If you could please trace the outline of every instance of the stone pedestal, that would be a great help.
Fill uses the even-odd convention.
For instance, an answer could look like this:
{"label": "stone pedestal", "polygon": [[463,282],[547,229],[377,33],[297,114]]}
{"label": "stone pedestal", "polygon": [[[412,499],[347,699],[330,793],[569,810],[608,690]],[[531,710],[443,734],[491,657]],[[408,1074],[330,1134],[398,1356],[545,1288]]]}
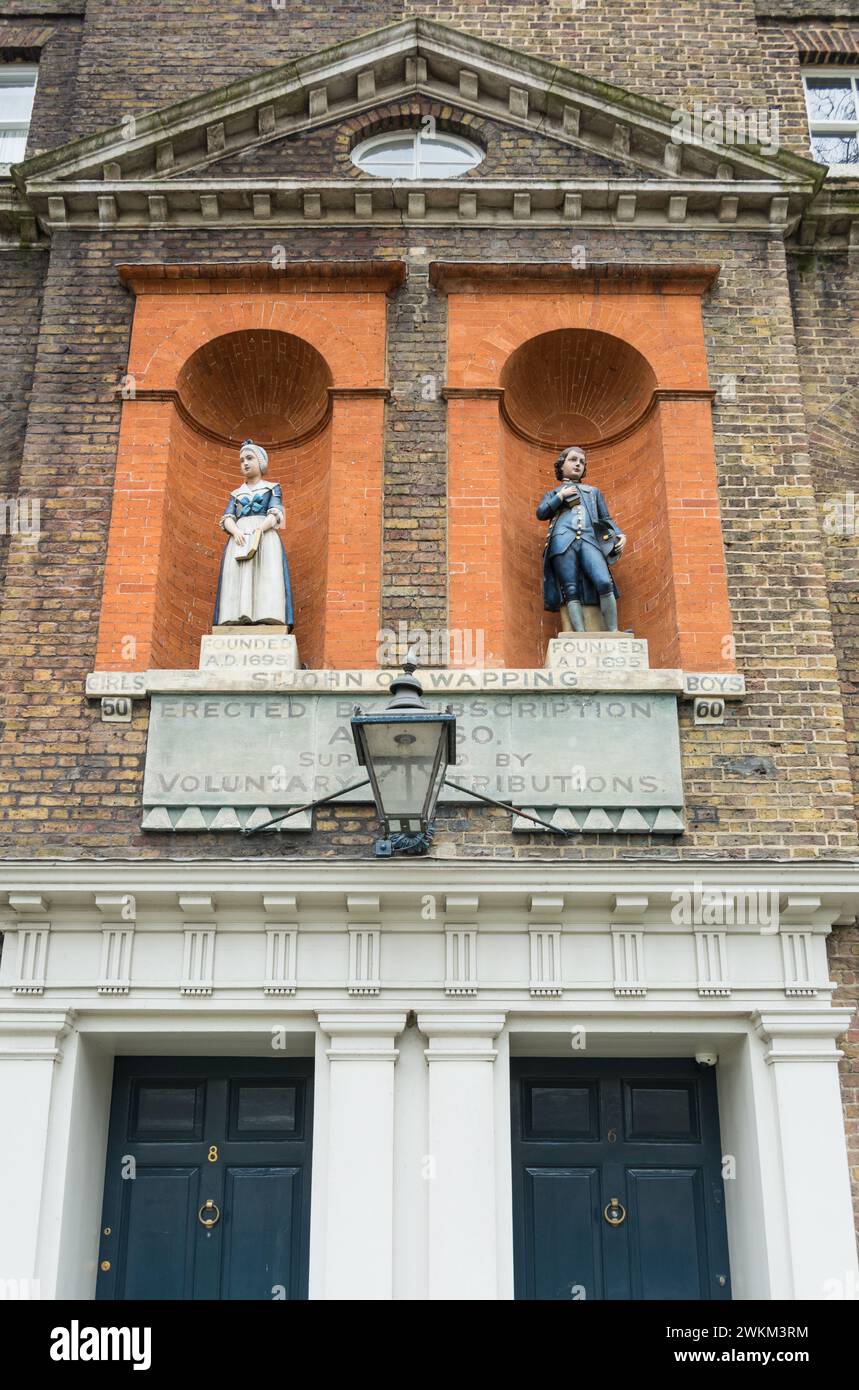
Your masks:
{"label": "stone pedestal", "polygon": [[602,632],[565,632],[549,641],[545,665],[547,669],[579,672],[584,674],[601,673],[607,674],[622,671],[645,671],[649,669],[648,642],[627,632]]}
{"label": "stone pedestal", "polygon": [[296,640],[285,625],[216,625],[211,633],[201,638],[200,670],[241,672],[247,670],[292,671],[299,669],[299,664]]}

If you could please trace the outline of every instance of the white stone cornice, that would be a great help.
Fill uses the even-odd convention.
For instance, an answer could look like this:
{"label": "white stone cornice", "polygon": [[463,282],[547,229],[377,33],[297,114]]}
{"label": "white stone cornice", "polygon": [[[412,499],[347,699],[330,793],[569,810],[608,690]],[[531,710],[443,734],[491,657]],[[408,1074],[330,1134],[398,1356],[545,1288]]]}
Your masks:
{"label": "white stone cornice", "polygon": [[441,1038],[495,1038],[505,1026],[506,1014],[502,1012],[470,1012],[425,1010],[418,1013],[417,1020],[418,1029],[430,1039]]}
{"label": "white stone cornice", "polygon": [[20,894],[10,893],[8,899],[9,908],[19,917],[26,917],[34,913],[45,915],[48,911],[48,901],[44,895],[37,893],[26,893]]}
{"label": "white stone cornice", "polygon": [[453,921],[472,918],[478,912],[480,904],[479,897],[475,894],[453,894],[445,896],[445,916]]}
{"label": "white stone cornice", "polygon": [[317,1016],[321,1030],[331,1038],[332,1046],[325,1052],[330,1061],[369,1062],[389,1063],[397,1060],[400,1051],[393,1044],[406,1025],[406,1013],[368,1007],[362,1010],[320,1011]]}
{"label": "white stone cornice", "polygon": [[[467,192],[471,201],[461,203],[462,181],[405,182],[374,179],[370,189],[357,189],[354,179],[280,178],[125,180],[112,184],[84,181],[65,184],[61,209],[54,184],[35,181],[28,188],[29,203],[44,229],[139,229],[154,224],[186,229],[214,226],[258,226],[262,208],[270,228],[304,225],[309,216],[322,225],[402,226],[405,221],[417,224],[598,228],[661,229],[677,226],[679,201],[683,199],[683,227],[691,231],[757,231],[770,235],[775,224],[787,234],[796,226],[814,188],[800,185],[786,194],[780,182],[760,179],[739,183],[708,179],[631,177],[626,179],[470,179]],[[736,201],[730,220],[724,216],[725,197]],[[371,201],[356,201],[356,191],[373,193]]]}
{"label": "white stone cornice", "polygon": [[215,901],[212,895],[207,893],[179,893],[178,898],[178,905],[183,915],[198,918],[203,915],[214,914],[216,908]]}
{"label": "white stone cornice", "polygon": [[358,921],[378,919],[380,903],[378,894],[346,894],[346,907],[349,917]]}
{"label": "white stone cornice", "polygon": [[264,913],[281,915],[295,913],[298,906],[298,899],[296,894],[273,894],[265,893],[262,899]]}
{"label": "white stone cornice", "polygon": [[0,1009],[0,1061],[60,1061],[62,1056],[61,1043],[63,1038],[74,1026],[75,1010],[48,1010],[44,1009],[26,1010]]}
{"label": "white stone cornice", "polygon": [[[153,907],[174,911],[179,892],[213,895],[220,913],[237,907],[292,917],[292,899],[296,899],[302,913],[351,895],[371,894],[379,897],[380,911],[401,910],[405,894],[419,919],[423,897],[480,896],[480,906],[473,919],[512,909],[526,922],[532,897],[563,898],[567,913],[585,907],[594,923],[607,925],[617,896],[648,896],[651,912],[669,915],[678,893],[711,892],[727,895],[760,892],[820,897],[816,930],[824,931],[837,920],[853,920],[859,911],[859,864],[858,860],[782,862],[651,858],[629,861],[569,863],[554,855],[528,860],[447,859],[431,854],[425,857],[385,862],[356,860],[308,859],[287,864],[277,857],[203,861],[6,861],[2,870],[7,893],[46,893],[51,898],[52,919],[94,904],[97,895],[127,896],[135,900],[137,915]],[[10,920],[8,930],[16,931],[18,923]]]}
{"label": "white stone cornice", "polygon": [[[783,896],[779,906],[779,921],[781,925],[792,927],[797,926],[812,927],[819,919],[823,906],[820,896],[806,893],[790,893]],[[824,911],[822,920],[826,920]]]}
{"label": "white stone cornice", "polygon": [[812,249],[816,251],[856,252],[859,248],[859,177],[842,178],[829,175],[823,186],[806,208],[800,224],[788,241],[789,248],[800,253]]}
{"label": "white stone cornice", "polygon": [[835,1046],[835,1040],[846,1033],[854,1013],[853,1008],[819,1009],[759,1012],[753,1015],[753,1022],[757,1033],[768,1046],[765,1059],[768,1064],[783,1063],[824,1062],[833,1063],[845,1054]]}
{"label": "white stone cornice", "polygon": [[541,918],[545,916],[555,917],[564,910],[564,895],[535,894],[529,898],[528,909],[530,915],[537,918]]}
{"label": "white stone cornice", "polygon": [[494,1062],[498,1054],[492,1044],[505,1025],[506,1017],[505,1013],[477,1014],[446,1014],[430,1012],[418,1012],[417,1027],[428,1038],[429,1046],[423,1051],[428,1063]]}
{"label": "white stone cornice", "polygon": [[634,924],[642,923],[649,906],[649,898],[645,895],[625,894],[616,896],[613,901],[611,921],[613,925]]}

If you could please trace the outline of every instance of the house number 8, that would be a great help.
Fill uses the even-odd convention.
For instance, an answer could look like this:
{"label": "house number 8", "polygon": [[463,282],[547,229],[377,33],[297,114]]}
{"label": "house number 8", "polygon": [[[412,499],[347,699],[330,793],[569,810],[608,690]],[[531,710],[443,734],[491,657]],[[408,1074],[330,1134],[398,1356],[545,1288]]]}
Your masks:
{"label": "house number 8", "polygon": [[218,1161],[219,1154],[218,1153],[218,1149],[216,1145],[212,1145],[209,1149],[207,1157],[210,1163],[214,1163]]}

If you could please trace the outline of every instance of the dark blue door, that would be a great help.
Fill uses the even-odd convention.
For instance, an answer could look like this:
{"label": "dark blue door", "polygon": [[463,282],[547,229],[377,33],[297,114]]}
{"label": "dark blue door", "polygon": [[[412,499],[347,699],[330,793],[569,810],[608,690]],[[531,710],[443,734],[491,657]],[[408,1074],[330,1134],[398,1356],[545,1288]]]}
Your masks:
{"label": "dark blue door", "polygon": [[116,1059],[99,1255],[98,1298],[129,1300],[246,1300],[307,1298],[313,1062],[309,1059]]}
{"label": "dark blue door", "polygon": [[517,1059],[512,1062],[514,1229],[517,1298],[543,1300],[719,1300],[731,1298],[715,1073],[688,1060],[602,1061]]}

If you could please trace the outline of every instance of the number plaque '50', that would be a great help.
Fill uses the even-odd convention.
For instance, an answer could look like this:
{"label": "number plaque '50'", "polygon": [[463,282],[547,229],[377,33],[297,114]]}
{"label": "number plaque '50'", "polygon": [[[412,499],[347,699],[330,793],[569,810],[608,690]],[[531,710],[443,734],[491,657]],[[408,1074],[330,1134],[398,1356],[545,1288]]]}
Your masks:
{"label": "number plaque '50'", "polygon": [[121,696],[103,697],[101,701],[101,716],[103,722],[131,722],[132,712],[132,702],[129,698]]}

